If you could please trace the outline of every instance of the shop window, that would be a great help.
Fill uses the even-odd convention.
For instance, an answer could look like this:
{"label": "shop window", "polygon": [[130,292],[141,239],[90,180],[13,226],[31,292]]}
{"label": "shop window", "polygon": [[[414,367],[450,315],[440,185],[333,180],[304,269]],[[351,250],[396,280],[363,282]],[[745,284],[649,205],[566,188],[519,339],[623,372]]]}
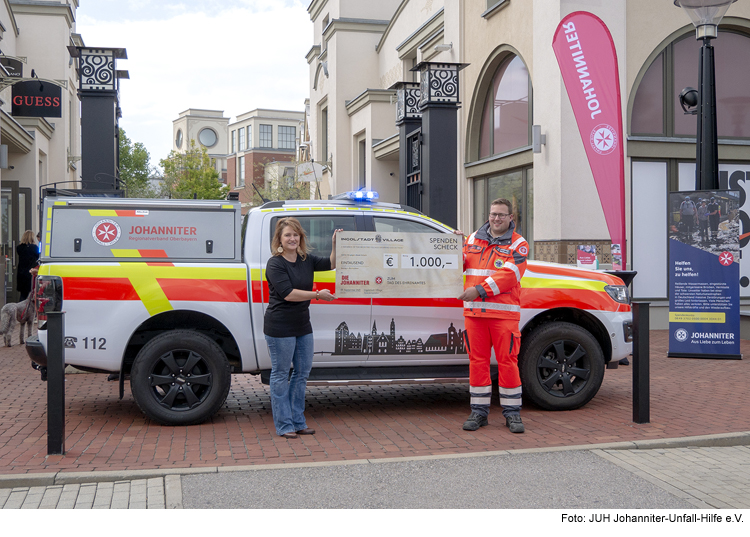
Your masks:
{"label": "shop window", "polygon": [[[694,37],[694,32],[690,33],[667,46],[649,65],[636,91],[632,106],[630,132],[634,135],[657,135],[672,137],[695,137],[697,129],[697,116],[684,114],[678,99],[681,90],[688,86],[698,89],[699,42]],[[750,138],[750,116],[747,112],[750,99],[746,91],[750,84],[750,71],[737,67],[750,64],[750,37],[733,31],[720,30],[718,38],[711,41],[715,51],[717,122],[718,136],[722,138]]]}
{"label": "shop window", "polygon": [[512,55],[502,63],[494,74],[482,113],[482,124],[480,134],[480,151],[479,158],[484,158],[505,153],[517,149],[529,146],[531,142],[531,110],[530,105],[531,83],[527,67],[518,56]]}

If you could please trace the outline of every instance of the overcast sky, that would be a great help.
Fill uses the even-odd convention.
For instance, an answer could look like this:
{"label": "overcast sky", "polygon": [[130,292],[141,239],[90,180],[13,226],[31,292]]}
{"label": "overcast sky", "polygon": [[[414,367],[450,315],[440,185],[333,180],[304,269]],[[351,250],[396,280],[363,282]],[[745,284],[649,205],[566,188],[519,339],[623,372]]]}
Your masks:
{"label": "overcast sky", "polygon": [[270,108],[303,111],[308,91],[308,66],[304,57],[312,45],[312,23],[306,10],[310,0],[222,0],[213,2],[202,0],[82,0],[77,11],[77,29],[87,47],[119,47],[127,49],[128,60],[117,60],[117,69],[129,70],[130,79],[121,81],[120,91],[122,114],[120,125],[134,142],[141,142],[148,148],[153,166],[167,156],[172,147],[172,123],[182,111],[191,108],[223,110],[225,117],[236,119],[237,115],[258,108]]}

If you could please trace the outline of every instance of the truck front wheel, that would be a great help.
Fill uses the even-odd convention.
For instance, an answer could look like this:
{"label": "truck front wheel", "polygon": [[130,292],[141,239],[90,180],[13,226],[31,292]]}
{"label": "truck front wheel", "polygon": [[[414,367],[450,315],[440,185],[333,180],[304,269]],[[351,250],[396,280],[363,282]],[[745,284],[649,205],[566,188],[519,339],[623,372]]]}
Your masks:
{"label": "truck front wheel", "polygon": [[212,340],[203,334],[189,330],[175,330],[161,334],[149,341],[138,353],[131,369],[131,391],[138,406],[147,417],[163,425],[189,425],[201,423],[215,414],[226,400],[231,383],[230,366],[222,349]]}
{"label": "truck front wheel", "polygon": [[602,350],[597,340],[586,330],[577,325],[563,322],[555,322],[533,331],[522,343],[519,365],[524,395],[540,407],[547,410],[570,410],[578,408],[589,402],[598,391],[602,383],[605,366]]}

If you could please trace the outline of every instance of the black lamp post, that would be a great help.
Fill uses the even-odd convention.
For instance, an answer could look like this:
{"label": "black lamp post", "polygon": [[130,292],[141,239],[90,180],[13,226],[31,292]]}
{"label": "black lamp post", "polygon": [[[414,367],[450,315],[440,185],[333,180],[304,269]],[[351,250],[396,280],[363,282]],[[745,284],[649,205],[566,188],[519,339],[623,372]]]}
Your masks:
{"label": "black lamp post", "polygon": [[710,40],[717,37],[719,24],[729,7],[735,0],[674,0],[674,4],[684,9],[696,28],[696,39],[703,41],[700,53],[699,76],[697,138],[696,149],[696,190],[715,190],[719,189],[718,174],[718,145],[717,134],[714,50]]}

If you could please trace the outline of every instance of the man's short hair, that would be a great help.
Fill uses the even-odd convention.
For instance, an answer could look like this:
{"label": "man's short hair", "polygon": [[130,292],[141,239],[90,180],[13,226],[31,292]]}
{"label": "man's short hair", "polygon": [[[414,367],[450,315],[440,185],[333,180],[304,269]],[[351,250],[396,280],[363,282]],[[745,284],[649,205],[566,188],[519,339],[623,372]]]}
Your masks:
{"label": "man's short hair", "polygon": [[513,207],[512,203],[508,200],[503,198],[498,198],[491,202],[491,206],[496,205],[504,205],[508,208],[509,214],[513,214]]}

